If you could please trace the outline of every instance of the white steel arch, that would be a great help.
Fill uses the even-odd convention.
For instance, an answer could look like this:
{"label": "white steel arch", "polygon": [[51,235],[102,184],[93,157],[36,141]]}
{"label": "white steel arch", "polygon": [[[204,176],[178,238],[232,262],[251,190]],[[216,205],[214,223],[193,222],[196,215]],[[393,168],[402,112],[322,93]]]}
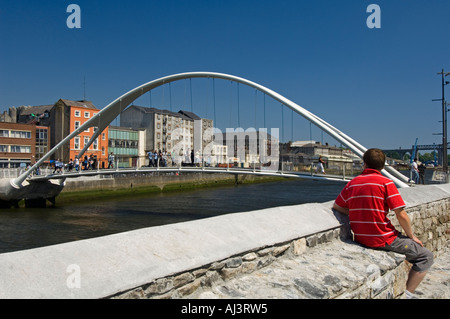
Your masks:
{"label": "white steel arch", "polygon": [[[328,123],[302,107],[272,90],[261,85],[243,78],[227,74],[211,72],[188,72],[163,77],[144,84],[126,93],[105,107],[100,112],[69,135],[64,139],[36,163],[32,168],[21,175],[17,178],[11,181],[11,185],[15,188],[20,188],[27,177],[31,174],[43,163],[63,145],[67,143],[81,132],[91,127],[98,127],[96,132],[89,142],[79,154],[83,154],[93,142],[108,126],[113,120],[135,100],[152,89],[175,81],[193,78],[214,78],[233,81],[239,83],[252,87],[262,92],[288,107],[308,120],[350,149],[361,158],[367,149],[363,146]],[[386,166],[382,173],[393,180],[398,187],[409,187],[407,177],[403,175],[390,166]]]}

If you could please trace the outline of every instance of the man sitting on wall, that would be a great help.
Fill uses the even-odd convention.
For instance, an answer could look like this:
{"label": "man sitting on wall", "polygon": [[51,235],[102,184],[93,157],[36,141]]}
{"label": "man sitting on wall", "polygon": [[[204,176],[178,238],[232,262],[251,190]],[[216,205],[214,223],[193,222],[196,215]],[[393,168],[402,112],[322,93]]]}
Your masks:
{"label": "man sitting on wall", "polygon": [[[363,156],[364,172],[350,181],[341,192],[334,202],[333,209],[349,216],[350,225],[355,241],[367,247],[389,251],[393,251],[400,254],[406,255],[406,260],[413,264],[408,277],[405,294],[406,298],[414,298],[413,293],[422,280],[433,263],[433,253],[425,248],[422,243],[413,233],[409,217],[404,209],[406,205],[392,180],[383,176],[381,172],[385,164],[385,155],[380,149],[368,149]],[[407,236],[401,235],[395,228],[387,217],[389,210],[394,211],[401,227]]]}

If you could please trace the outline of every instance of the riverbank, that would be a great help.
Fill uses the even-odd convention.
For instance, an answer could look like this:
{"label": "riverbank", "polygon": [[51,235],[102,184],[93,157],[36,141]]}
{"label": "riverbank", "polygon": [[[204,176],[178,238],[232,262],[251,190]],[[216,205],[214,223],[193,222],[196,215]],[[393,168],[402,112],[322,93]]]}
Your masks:
{"label": "riverbank", "polygon": [[90,199],[101,200],[107,200],[111,198],[118,198],[148,196],[152,194],[180,192],[215,187],[230,186],[240,184],[244,185],[292,180],[291,178],[268,176],[238,175],[224,174],[190,173],[182,173],[178,174],[168,173],[161,173],[141,174],[137,173],[133,176],[118,174],[112,177],[88,177],[66,181],[66,185],[64,189],[57,198],[57,203],[61,204],[75,202],[81,200],[85,201]]}

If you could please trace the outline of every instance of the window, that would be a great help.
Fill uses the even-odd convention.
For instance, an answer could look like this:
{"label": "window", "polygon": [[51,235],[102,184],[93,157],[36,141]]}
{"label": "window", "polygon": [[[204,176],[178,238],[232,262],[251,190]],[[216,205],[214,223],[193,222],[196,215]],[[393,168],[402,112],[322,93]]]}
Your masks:
{"label": "window", "polygon": [[84,112],[84,118],[90,118],[90,113],[88,112]]}
{"label": "window", "polygon": [[77,110],[76,109],[74,113],[75,117],[81,117],[81,111]]}
{"label": "window", "polygon": [[31,137],[31,132],[23,131],[11,131],[11,137],[13,138],[17,138],[30,139]]}
{"label": "window", "polygon": [[0,130],[0,137],[9,137],[9,130]]}
{"label": "window", "polygon": [[89,142],[89,137],[84,137],[84,148]]}
{"label": "window", "polygon": [[38,140],[47,140],[48,136],[48,134],[47,130],[43,129],[37,129],[36,132],[36,139],[38,143]]}
{"label": "window", "polygon": [[31,153],[31,148],[32,147],[28,146],[12,145],[11,148],[11,153]]}
{"label": "window", "polygon": [[94,150],[98,150],[98,139],[95,139],[93,143],[93,148]]}
{"label": "window", "polygon": [[105,140],[106,139],[105,134],[106,133],[102,133],[102,140]]}
{"label": "window", "polygon": [[8,152],[8,145],[0,145],[0,152]]}
{"label": "window", "polygon": [[75,137],[74,142],[74,148],[77,150],[81,149],[80,148],[80,137]]}
{"label": "window", "polygon": [[76,121],[74,122],[75,126],[75,130],[77,130],[80,126],[80,121]]}

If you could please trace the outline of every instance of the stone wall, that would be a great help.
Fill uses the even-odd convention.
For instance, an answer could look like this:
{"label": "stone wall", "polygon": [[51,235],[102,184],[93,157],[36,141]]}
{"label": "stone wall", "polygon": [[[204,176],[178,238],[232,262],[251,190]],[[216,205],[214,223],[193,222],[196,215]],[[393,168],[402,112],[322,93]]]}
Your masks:
{"label": "stone wall", "polygon": [[[319,263],[328,247],[322,246],[319,250],[311,251],[319,245],[329,243],[333,241],[339,241],[339,246],[349,246],[348,250],[352,250],[354,254],[361,254],[359,263],[364,264],[365,256],[369,255],[373,258],[363,267],[358,268],[362,271],[357,275],[357,269],[351,269],[353,273],[350,277],[346,276],[347,282],[354,278],[353,282],[345,289],[337,289],[330,288],[320,294],[307,294],[300,297],[309,298],[397,298],[403,293],[410,265],[404,260],[404,256],[398,254],[373,251],[358,245],[353,245],[350,229],[345,217],[336,213],[336,217],[341,221],[342,225],[333,229],[258,250],[248,252],[206,265],[203,267],[164,278],[160,278],[148,284],[111,297],[116,298],[201,298],[201,293],[243,275],[251,273],[270,265],[278,258],[290,258],[308,253]],[[427,202],[410,207],[407,210],[415,234],[436,257],[444,250],[450,237],[450,197],[440,199],[440,194],[434,194],[438,196],[427,197],[433,202]],[[397,230],[401,229],[393,211],[389,216]],[[334,267],[325,267],[326,275],[336,278]],[[313,288],[318,284],[314,281],[307,284]],[[409,194],[403,191],[406,202]],[[221,296],[226,298],[233,297],[233,294]],[[370,267],[377,268],[378,271],[371,271]],[[346,263],[341,257],[342,265]],[[325,205],[333,206],[331,202]],[[418,188],[413,194],[417,194]],[[212,295],[203,294],[207,297]]]}
{"label": "stone wall", "polygon": [[[348,225],[342,215],[331,210],[332,202],[326,202],[273,208],[249,212],[224,215],[195,221],[149,228],[97,238],[0,255],[0,298],[208,298],[217,285],[230,285],[249,274],[258,274],[272,268],[283,267],[283,263],[308,264],[303,273],[298,274],[294,283],[300,298],[395,298],[401,293],[406,279],[407,264],[401,255],[371,250],[352,243],[349,239]],[[427,246],[438,254],[445,247],[449,237],[450,185],[437,186],[420,186],[400,190],[407,205],[415,233]],[[241,296],[230,294],[217,297],[236,298]],[[276,293],[274,286],[270,293]],[[336,267],[342,270],[335,272]]]}
{"label": "stone wall", "polygon": [[234,182],[235,178],[234,176],[227,174],[201,174],[203,173],[192,174],[160,173],[158,172],[148,173],[136,172],[134,177],[133,174],[118,174],[115,176],[98,176],[70,179],[66,180],[66,184],[63,193],[70,192],[93,190],[97,191],[106,190],[129,189],[148,186],[155,186],[163,190],[166,185],[187,183],[200,184],[212,183],[216,181],[225,181],[229,180]]}

